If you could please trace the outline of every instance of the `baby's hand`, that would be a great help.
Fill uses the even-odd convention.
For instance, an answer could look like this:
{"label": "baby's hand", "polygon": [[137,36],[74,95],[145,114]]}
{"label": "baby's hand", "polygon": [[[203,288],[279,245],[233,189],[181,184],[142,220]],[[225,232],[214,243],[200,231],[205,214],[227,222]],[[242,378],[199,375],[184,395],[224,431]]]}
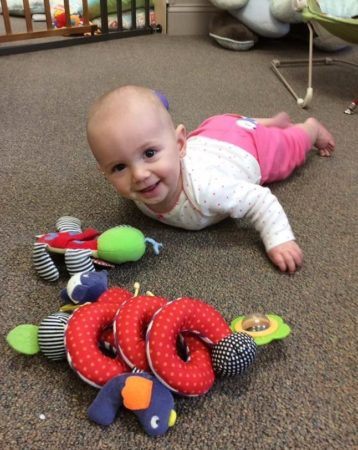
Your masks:
{"label": "baby's hand", "polygon": [[295,241],[289,241],[282,244],[276,246],[269,250],[267,253],[270,259],[281,271],[285,272],[294,273],[302,264],[303,259],[303,255],[302,251]]}

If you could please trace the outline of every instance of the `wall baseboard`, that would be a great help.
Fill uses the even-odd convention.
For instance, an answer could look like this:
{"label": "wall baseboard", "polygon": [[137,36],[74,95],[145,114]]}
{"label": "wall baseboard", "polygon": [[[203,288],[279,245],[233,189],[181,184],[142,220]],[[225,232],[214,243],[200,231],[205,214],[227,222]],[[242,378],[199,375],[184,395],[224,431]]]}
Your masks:
{"label": "wall baseboard", "polygon": [[167,34],[172,35],[203,35],[208,34],[209,26],[211,19],[219,10],[208,2],[198,3],[194,2],[190,4],[183,2],[181,2],[186,4],[179,4],[179,0],[173,4],[169,4],[167,8]]}

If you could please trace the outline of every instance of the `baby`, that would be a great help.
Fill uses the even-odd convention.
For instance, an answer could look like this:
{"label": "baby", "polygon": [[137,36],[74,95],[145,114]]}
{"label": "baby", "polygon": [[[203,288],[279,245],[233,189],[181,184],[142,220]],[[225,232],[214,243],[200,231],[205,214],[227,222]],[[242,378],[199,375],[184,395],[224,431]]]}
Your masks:
{"label": "baby", "polygon": [[199,230],[227,218],[247,218],[259,232],[270,260],[282,271],[292,273],[302,264],[303,254],[296,242],[287,218],[281,205],[265,184],[287,178],[295,169],[303,164],[307,154],[314,145],[322,156],[330,156],[335,146],[333,137],[322,124],[312,117],[299,124],[291,124],[289,116],[284,112],[267,119],[254,119],[232,114],[214,116],[203,122],[199,128],[188,134],[183,124],[174,126],[170,115],[155,92],[147,88],[135,86],[123,86],[108,93],[97,100],[90,111],[87,127],[88,142],[101,171],[122,197],[133,200],[143,213],[166,224],[190,230]]}

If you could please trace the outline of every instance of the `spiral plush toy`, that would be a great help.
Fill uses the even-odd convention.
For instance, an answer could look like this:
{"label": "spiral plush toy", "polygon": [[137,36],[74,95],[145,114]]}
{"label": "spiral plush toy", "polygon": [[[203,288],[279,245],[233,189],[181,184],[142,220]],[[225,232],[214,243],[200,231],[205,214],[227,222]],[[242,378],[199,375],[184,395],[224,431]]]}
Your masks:
{"label": "spiral plush toy", "polygon": [[[164,298],[151,295],[138,295],[138,285],[134,294],[119,287],[108,288],[96,299],[90,295],[92,303],[74,305],[75,310],[72,315],[60,312],[52,315],[42,321],[39,327],[20,326],[8,334],[7,341],[16,350],[28,354],[33,354],[40,350],[50,359],[57,360],[66,355],[70,366],[82,380],[100,390],[88,411],[89,418],[99,424],[108,425],[114,421],[119,408],[123,406],[135,413],[146,432],[151,435],[162,435],[175,423],[176,417],[172,393],[188,396],[199,396],[208,392],[219,375],[232,376],[244,372],[255,360],[256,344],[247,332],[233,333],[220,313],[213,307],[198,299],[184,297],[170,302]],[[103,279],[90,272],[90,281],[86,280],[85,293],[98,291],[92,281],[97,280],[103,290],[102,282],[108,283],[105,272]],[[29,333],[34,338],[29,346]],[[108,349],[113,349],[112,355],[108,353]]]}
{"label": "spiral plush toy", "polygon": [[[103,386],[112,378],[132,369],[149,370],[168,388],[179,394],[189,396],[203,395],[211,388],[215,380],[215,375],[232,376],[243,372],[253,363],[256,352],[256,343],[247,333],[233,333],[221,314],[214,308],[198,299],[182,298],[169,302],[164,298],[153,296],[141,296],[133,297],[131,293],[119,288],[113,288],[102,294],[96,303],[83,306],[75,312],[69,321],[65,335],[68,359],[72,368],[88,383],[97,387]],[[114,359],[103,354],[99,347],[99,340],[105,329],[110,335],[113,322],[114,344],[118,354]],[[185,351],[177,350],[183,341]]]}
{"label": "spiral plush toy", "polygon": [[152,245],[155,253],[159,255],[161,244],[150,238],[145,237],[141,231],[130,226],[124,225],[111,228],[103,233],[91,228],[82,231],[80,219],[69,216],[64,216],[59,219],[56,224],[57,231],[37,236],[33,251],[33,261],[35,269],[40,276],[48,281],[56,281],[59,277],[59,272],[50,254],[63,254],[68,272],[72,275],[76,273],[95,270],[94,263],[111,267],[111,263],[116,264],[133,261],[137,261],[144,255],[147,242]]}
{"label": "spiral plush toy", "polygon": [[66,301],[71,300],[75,305],[65,305],[72,315],[60,311],[47,317],[38,326],[24,324],[7,333],[7,340],[10,346],[17,351],[29,355],[42,351],[45,356],[55,361],[67,357],[69,364],[82,380],[100,390],[88,410],[88,418],[101,425],[109,425],[114,421],[120,407],[124,407],[135,414],[148,435],[163,435],[176,421],[173,393],[185,396],[197,396],[205,394],[213,385],[217,376],[232,376],[243,373],[254,361],[256,354],[256,345],[266,344],[273,340],[282,339],[289,335],[290,327],[278,316],[271,314],[264,316],[253,314],[236,318],[229,327],[222,315],[212,306],[199,299],[184,297],[171,301],[151,294],[139,295],[139,285],[135,283],[135,294],[119,287],[108,288],[108,275],[106,271],[76,274],[71,278],[61,295]]}

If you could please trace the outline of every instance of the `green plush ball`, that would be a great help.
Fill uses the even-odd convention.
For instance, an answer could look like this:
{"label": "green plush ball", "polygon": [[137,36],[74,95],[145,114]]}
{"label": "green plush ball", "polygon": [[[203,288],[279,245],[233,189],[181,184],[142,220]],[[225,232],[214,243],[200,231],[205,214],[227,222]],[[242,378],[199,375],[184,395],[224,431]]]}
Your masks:
{"label": "green plush ball", "polygon": [[99,236],[98,241],[98,248],[97,252],[100,259],[117,264],[132,261],[137,261],[144,255],[146,247],[145,241],[145,237],[141,231],[131,226],[117,226],[106,231]]}

